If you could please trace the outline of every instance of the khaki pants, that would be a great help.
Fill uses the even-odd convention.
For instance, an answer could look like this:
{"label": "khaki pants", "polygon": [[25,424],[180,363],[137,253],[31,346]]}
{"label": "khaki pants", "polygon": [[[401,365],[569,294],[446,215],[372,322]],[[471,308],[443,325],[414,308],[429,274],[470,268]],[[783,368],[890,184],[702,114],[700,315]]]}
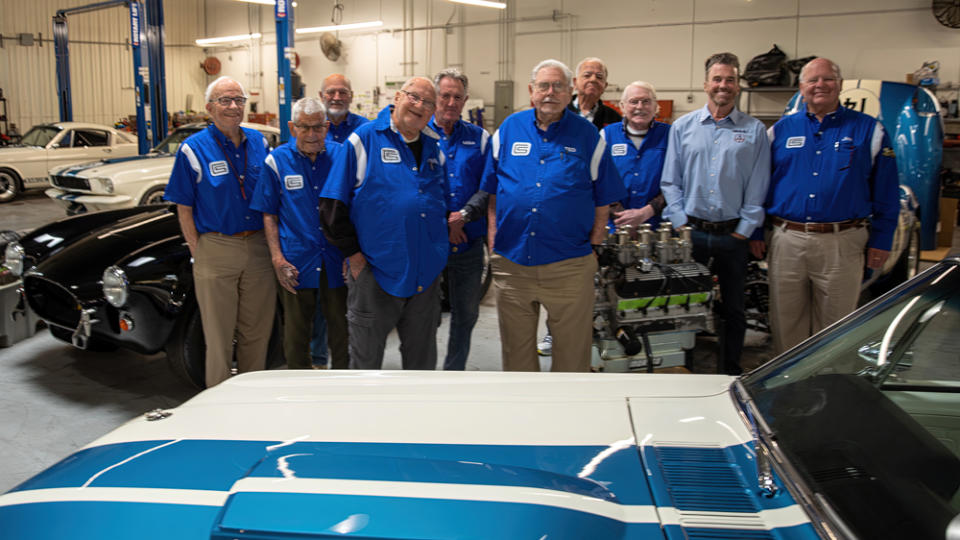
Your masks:
{"label": "khaki pants", "polygon": [[836,233],[807,233],[774,227],[769,242],[770,321],[775,352],[781,353],[847,315],[856,308],[862,279],[865,247],[869,233],[866,227],[852,228]]}
{"label": "khaki pants", "polygon": [[592,327],[594,296],[593,278],[597,270],[597,262],[593,254],[538,266],[521,266],[497,254],[491,259],[501,338],[503,370],[508,371],[539,371],[539,361],[536,349],[538,319],[541,305],[547,309],[547,322],[553,338],[551,371],[589,371],[591,358]]}
{"label": "khaki pants", "polygon": [[193,271],[195,292],[200,310],[206,345],[206,386],[211,387],[229,378],[234,352],[233,339],[237,339],[236,356],[239,373],[265,369],[268,344],[273,325],[276,306],[276,280],[264,234],[260,231],[244,239],[215,233],[206,233],[200,236],[194,259]]}

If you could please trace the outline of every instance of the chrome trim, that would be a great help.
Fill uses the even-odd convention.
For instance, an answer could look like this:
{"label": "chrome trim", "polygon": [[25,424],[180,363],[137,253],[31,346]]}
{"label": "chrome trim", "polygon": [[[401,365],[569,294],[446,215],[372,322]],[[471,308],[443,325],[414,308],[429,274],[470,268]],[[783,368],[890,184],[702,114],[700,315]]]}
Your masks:
{"label": "chrome trim", "polygon": [[92,334],[92,325],[100,322],[100,320],[91,317],[98,311],[94,308],[81,309],[80,316],[80,321],[77,327],[71,337],[71,343],[76,347],[82,349],[86,349],[88,345],[88,341]]}

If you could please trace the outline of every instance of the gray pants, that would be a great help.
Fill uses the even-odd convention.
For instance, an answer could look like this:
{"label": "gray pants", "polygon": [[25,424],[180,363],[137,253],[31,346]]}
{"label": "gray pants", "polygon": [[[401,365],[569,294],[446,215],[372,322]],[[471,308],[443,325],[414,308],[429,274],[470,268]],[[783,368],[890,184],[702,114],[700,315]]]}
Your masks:
{"label": "gray pants", "polygon": [[377,283],[370,266],[366,264],[355,281],[348,271],[347,317],[349,328],[349,352],[351,369],[381,369],[387,335],[396,326],[401,343],[400,348],[403,369],[435,370],[437,363],[436,334],[440,316],[439,277],[423,292],[407,298],[395,297],[385,292]]}

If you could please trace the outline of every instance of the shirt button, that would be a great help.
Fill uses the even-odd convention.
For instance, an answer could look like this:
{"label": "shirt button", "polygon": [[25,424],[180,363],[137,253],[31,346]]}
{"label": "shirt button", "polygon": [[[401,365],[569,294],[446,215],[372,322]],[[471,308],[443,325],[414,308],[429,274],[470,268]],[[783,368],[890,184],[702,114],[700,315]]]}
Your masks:
{"label": "shirt button", "polygon": [[635,195],[636,193],[637,195],[637,191],[636,190],[632,190],[631,193]]}
{"label": "shirt button", "polygon": [[543,164],[545,163],[544,160],[539,160],[541,161],[538,163]]}
{"label": "shirt button", "polygon": [[457,252],[458,251],[458,247],[454,246],[452,249],[453,252]]}
{"label": "shirt button", "polygon": [[715,144],[719,144],[719,140],[715,140],[714,142]]}
{"label": "shirt button", "polygon": [[246,216],[245,219],[249,220],[250,218],[250,216]]}
{"label": "shirt button", "polygon": [[534,236],[536,235],[535,231],[534,231],[530,233],[530,236]]}
{"label": "shirt button", "polygon": [[413,172],[414,171],[417,171],[418,170],[417,167],[412,167]]}
{"label": "shirt button", "polygon": [[449,173],[450,178],[451,177],[454,177],[454,174],[453,173]]}
{"label": "shirt button", "polygon": [[316,271],[320,272],[321,271],[321,267],[318,267],[317,266]]}
{"label": "shirt button", "polygon": [[808,221],[812,219],[811,216],[806,216],[806,220],[808,220]]}
{"label": "shirt button", "polygon": [[815,153],[816,155],[820,155],[821,153],[820,149],[819,151],[818,149]]}
{"label": "shirt button", "polygon": [[714,190],[709,190],[709,193],[713,194],[714,192]]}
{"label": "shirt button", "polygon": [[542,140],[543,142],[547,142],[548,140],[547,138],[543,138]]}
{"label": "shirt button", "polygon": [[537,208],[532,208],[532,212],[535,213],[537,212]]}
{"label": "shirt button", "polygon": [[815,199],[815,194],[811,193],[810,195],[809,193],[809,198],[813,199],[814,197]]}
{"label": "shirt button", "polygon": [[422,218],[425,218],[426,214],[425,216],[425,213],[422,213],[420,214]]}
{"label": "shirt button", "polygon": [[536,185],[536,187],[541,187],[541,183],[537,182]]}
{"label": "shirt button", "polygon": [[813,174],[812,172],[813,176],[818,176],[818,172],[813,172]]}
{"label": "shirt button", "polygon": [[421,292],[423,291],[423,287],[422,286],[418,286],[417,288],[417,292]]}
{"label": "shirt button", "polygon": [[418,193],[422,194],[423,192],[423,190],[422,189],[418,189]]}

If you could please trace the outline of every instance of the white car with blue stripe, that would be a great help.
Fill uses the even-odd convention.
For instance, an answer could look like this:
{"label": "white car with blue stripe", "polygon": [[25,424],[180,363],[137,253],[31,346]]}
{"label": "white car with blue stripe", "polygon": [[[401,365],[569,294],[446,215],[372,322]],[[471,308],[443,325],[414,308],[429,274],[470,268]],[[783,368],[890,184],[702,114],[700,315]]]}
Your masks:
{"label": "white car with blue stripe", "polygon": [[153,412],[135,419],[0,497],[0,535],[9,539],[175,538],[179,539],[422,538],[669,539],[944,538],[960,504],[960,363],[960,258],[939,264],[742,379],[719,375],[660,374],[343,371],[271,371],[243,374],[205,391],[174,410]]}

